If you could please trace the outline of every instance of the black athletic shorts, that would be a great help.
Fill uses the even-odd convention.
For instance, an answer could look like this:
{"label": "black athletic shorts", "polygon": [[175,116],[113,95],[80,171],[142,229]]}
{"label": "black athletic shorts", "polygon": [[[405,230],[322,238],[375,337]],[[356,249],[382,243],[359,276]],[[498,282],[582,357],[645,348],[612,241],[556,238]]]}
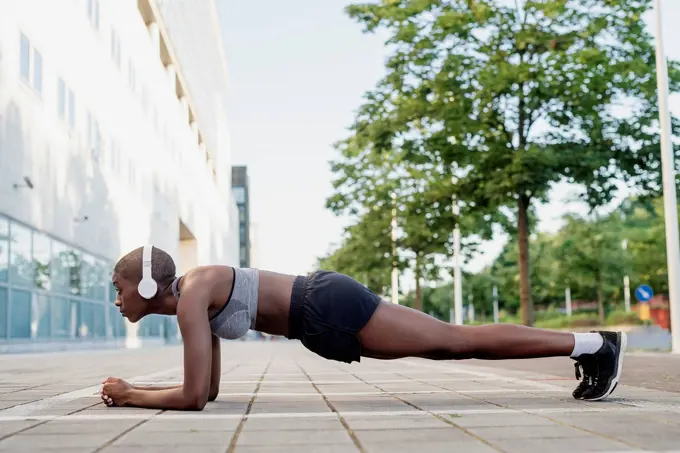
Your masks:
{"label": "black athletic shorts", "polygon": [[349,363],[360,360],[362,349],[357,333],[366,325],[381,301],[380,297],[353,279],[340,273],[325,271],[318,271],[306,276],[298,276],[294,283],[292,292],[289,319],[289,339],[299,339],[306,348],[324,358]]}

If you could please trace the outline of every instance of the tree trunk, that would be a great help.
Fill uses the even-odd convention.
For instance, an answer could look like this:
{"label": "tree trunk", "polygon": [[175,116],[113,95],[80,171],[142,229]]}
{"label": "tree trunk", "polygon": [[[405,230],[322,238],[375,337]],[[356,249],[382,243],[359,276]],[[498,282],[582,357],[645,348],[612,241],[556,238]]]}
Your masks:
{"label": "tree trunk", "polygon": [[595,274],[596,280],[597,302],[598,308],[598,312],[599,322],[602,327],[605,323],[604,300],[603,288],[602,290],[601,273],[599,269]]}
{"label": "tree trunk", "polygon": [[529,224],[528,219],[529,197],[521,194],[518,201],[518,233],[519,255],[520,281],[520,300],[522,315],[522,321],[525,326],[533,326],[533,305],[531,289],[529,246]]}
{"label": "tree trunk", "polygon": [[422,302],[420,281],[421,279],[421,266],[420,262],[419,255],[416,256],[415,273],[415,293],[414,308],[417,310],[422,311]]}

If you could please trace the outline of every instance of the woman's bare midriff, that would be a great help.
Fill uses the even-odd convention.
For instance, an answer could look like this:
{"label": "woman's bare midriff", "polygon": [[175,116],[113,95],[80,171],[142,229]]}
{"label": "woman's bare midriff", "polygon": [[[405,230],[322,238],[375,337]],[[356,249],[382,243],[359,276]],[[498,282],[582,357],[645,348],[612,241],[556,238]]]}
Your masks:
{"label": "woman's bare midriff", "polygon": [[294,281],[296,276],[261,270],[259,276],[259,293],[256,326],[256,330],[271,335],[288,336],[288,323],[291,295]]}
{"label": "woman's bare midriff", "polygon": [[[259,275],[259,289],[256,324],[255,330],[271,335],[288,336],[288,317],[293,284],[296,276],[260,270]],[[191,274],[200,274],[200,279],[208,284],[212,285],[211,291],[212,299],[208,313],[209,317],[215,316],[228,302],[233,283],[233,269],[228,266],[205,266],[193,269],[187,273],[187,277]]]}

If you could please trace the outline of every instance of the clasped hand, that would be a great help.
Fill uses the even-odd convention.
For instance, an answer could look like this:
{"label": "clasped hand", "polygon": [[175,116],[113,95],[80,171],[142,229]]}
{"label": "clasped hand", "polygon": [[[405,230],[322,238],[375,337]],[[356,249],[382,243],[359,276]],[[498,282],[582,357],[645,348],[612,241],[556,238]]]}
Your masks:
{"label": "clasped hand", "polygon": [[102,388],[100,391],[101,398],[108,407],[116,406],[120,407],[126,405],[129,401],[129,394],[133,387],[128,383],[122,379],[110,377],[102,381]]}

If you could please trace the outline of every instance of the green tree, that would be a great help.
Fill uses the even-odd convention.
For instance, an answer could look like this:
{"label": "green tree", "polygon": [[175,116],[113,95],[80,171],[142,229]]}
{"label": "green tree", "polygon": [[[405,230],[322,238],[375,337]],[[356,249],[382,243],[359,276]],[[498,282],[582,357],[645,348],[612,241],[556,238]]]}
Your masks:
{"label": "green tree", "polygon": [[[369,211],[361,217],[359,221],[345,229],[345,233],[341,243],[333,252],[326,256],[318,259],[318,268],[339,272],[347,275],[363,283],[370,289],[378,294],[384,294],[390,291],[392,266],[391,219],[390,211],[375,208]],[[397,263],[403,267],[404,263]]]}
{"label": "green tree", "polygon": [[623,250],[621,246],[621,224],[616,212],[608,217],[589,220],[570,215],[566,217],[567,222],[559,234],[561,241],[559,252],[561,273],[564,279],[569,278],[569,284],[575,297],[593,298],[597,300],[600,323],[604,324],[606,311],[605,300],[610,299],[615,295],[620,294],[621,280],[624,274],[623,265],[624,261]]}
{"label": "green tree", "polygon": [[[562,297],[564,285],[558,274],[559,261],[556,256],[558,244],[554,235],[539,233],[530,244],[530,253],[533,258],[533,264],[530,278],[534,285],[533,295],[536,305],[545,306],[562,303]],[[516,312],[520,307],[520,272],[518,256],[518,248],[517,240],[513,239],[507,243],[501,253],[486,271],[492,276],[498,287],[499,293],[499,306],[511,312]]]}
{"label": "green tree", "polygon": [[623,240],[627,240],[627,249],[624,254],[624,261],[625,271],[630,275],[631,285],[650,284],[656,293],[668,293],[667,261],[665,227],[665,212],[662,198],[650,200],[633,198],[624,202],[619,210],[623,225],[621,235]]}
{"label": "green tree", "polygon": [[[377,168],[389,167],[394,175],[407,174],[428,179],[431,193],[440,193],[440,207],[455,195],[464,215],[479,213],[517,236],[520,296],[523,324],[533,324],[529,238],[532,202],[545,199],[553,182],[564,180],[584,186],[583,198],[594,206],[609,202],[615,192],[614,178],[624,179],[651,193],[659,189],[659,160],[654,47],[641,19],[652,0],[516,0],[514,4],[493,0],[383,0],[379,2],[349,5],[347,13],[365,26],[365,32],[386,31],[392,53],[387,64],[387,74],[367,96],[351,129],[351,136],[337,146],[342,156],[333,166],[338,175],[334,183],[339,195],[352,196],[358,186],[370,186]],[[671,91],[678,91],[680,79],[677,65],[670,65]],[[366,201],[356,196],[357,204]]]}

